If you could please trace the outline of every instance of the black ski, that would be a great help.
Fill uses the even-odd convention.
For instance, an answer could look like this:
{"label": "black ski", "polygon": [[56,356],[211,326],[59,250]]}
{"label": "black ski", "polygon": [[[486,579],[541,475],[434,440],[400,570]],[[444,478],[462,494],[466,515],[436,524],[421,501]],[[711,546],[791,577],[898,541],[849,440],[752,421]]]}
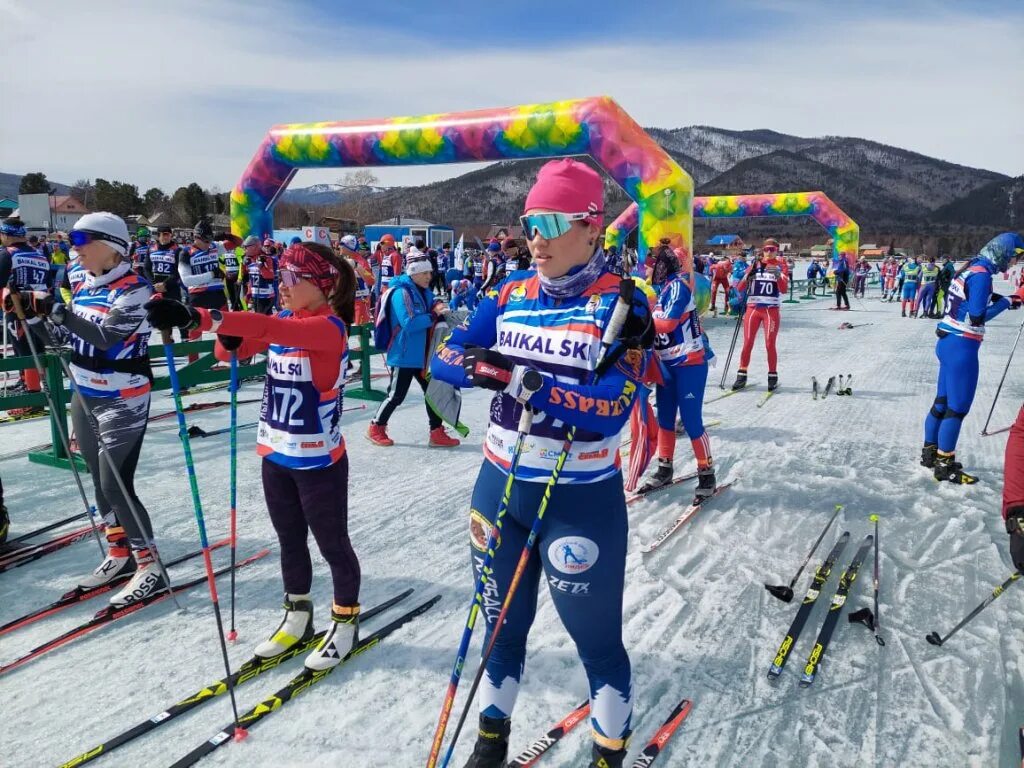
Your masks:
{"label": "black ski", "polygon": [[[49,604],[10,621],[0,626],[0,636],[54,614],[64,609],[110,591],[128,580],[134,574],[130,573],[116,578],[104,585],[90,589],[85,589],[77,586]],[[198,549],[166,562],[168,568],[182,563],[201,555],[203,549]],[[210,545],[211,551],[230,544],[230,539],[226,538]]]}
{"label": "black ski", "polygon": [[0,573],[22,566],[35,561],[47,555],[65,548],[89,537],[92,533],[91,525],[62,534],[38,545],[28,546],[5,553],[5,557],[0,562]]}
{"label": "black ski", "polygon": [[[59,768],[71,768],[85,764],[99,758],[221,695],[228,690],[228,679],[222,678],[177,702],[151,718],[94,747],[62,764]],[[231,676],[232,687],[236,687],[251,680],[265,672],[276,668],[284,662],[313,649],[327,632],[321,631],[305,643],[298,644],[284,653],[269,659],[254,656],[240,666]],[[361,614],[360,621],[368,621],[408,597],[414,591],[410,588],[367,610]]]}
{"label": "black ski", "polygon": [[872,546],[874,539],[869,533],[865,538],[855,554],[853,559],[841,576],[837,590],[832,599],[827,615],[819,633],[818,638],[810,654],[800,681],[801,688],[810,686],[814,681],[822,658],[828,646],[851,588],[856,579],[859,570]]}
{"label": "black ski", "polygon": [[23,541],[62,526],[87,517],[87,512],[80,512],[58,521],[54,522],[13,538],[9,538],[6,542],[7,546],[18,544]]}
{"label": "black ski", "polygon": [[849,532],[843,532],[823,562],[816,570],[809,587],[794,619],[785,637],[777,651],[767,675],[770,680],[777,679],[781,673],[793,648],[797,641],[810,615],[822,589],[828,581],[832,569],[846,547],[850,536]]}
{"label": "black ski", "polygon": [[836,381],[836,376],[830,376],[826,384],[822,398],[822,399],[826,399],[828,395],[832,390],[835,385]]}
{"label": "black ski", "polygon": [[508,768],[528,768],[535,765],[543,755],[553,747],[578,724],[588,716],[590,711],[590,704],[588,700],[580,704],[541,737],[533,742],[514,757],[508,763]]}
{"label": "black ski", "polygon": [[[297,675],[282,688],[239,717],[238,725],[249,728],[270,714],[278,710],[286,703],[329,675],[340,666],[379,644],[382,640],[415,618],[432,608],[442,597],[438,595],[404,614],[362,640],[344,657],[339,665],[317,672],[305,669]],[[185,768],[194,764],[231,740],[235,732],[236,725],[232,723],[183,757],[172,764],[171,768]]]}
{"label": "black ski", "polygon": [[652,486],[646,484],[639,489],[635,494],[627,497],[627,506],[635,503],[652,494],[665,489],[697,478],[697,472],[693,471],[680,476],[664,484]]}
{"label": "black ski", "polygon": [[819,386],[816,377],[812,377],[812,391],[813,399],[816,400],[818,399],[819,391]]}
{"label": "black ski", "polygon": [[[165,590],[119,608],[108,606],[96,613],[93,618],[40,645],[8,664],[0,665],[0,675],[14,670],[33,660],[82,636],[134,613],[150,605],[161,601],[169,597],[172,592]],[[206,582],[207,578],[205,574],[192,580],[174,585],[172,591],[178,593]],[[269,554],[269,550],[265,549],[233,566],[239,568],[252,563]],[[230,565],[213,572],[216,577],[232,570]]]}

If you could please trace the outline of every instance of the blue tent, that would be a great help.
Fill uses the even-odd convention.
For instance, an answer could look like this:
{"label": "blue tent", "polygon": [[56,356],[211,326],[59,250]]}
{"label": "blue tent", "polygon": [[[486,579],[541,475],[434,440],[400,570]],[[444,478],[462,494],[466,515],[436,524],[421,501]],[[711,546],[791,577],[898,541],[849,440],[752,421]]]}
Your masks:
{"label": "blue tent", "polygon": [[727,235],[717,235],[712,237],[706,241],[706,245],[728,247],[738,243],[736,242],[741,240],[740,239],[739,235],[733,234]]}

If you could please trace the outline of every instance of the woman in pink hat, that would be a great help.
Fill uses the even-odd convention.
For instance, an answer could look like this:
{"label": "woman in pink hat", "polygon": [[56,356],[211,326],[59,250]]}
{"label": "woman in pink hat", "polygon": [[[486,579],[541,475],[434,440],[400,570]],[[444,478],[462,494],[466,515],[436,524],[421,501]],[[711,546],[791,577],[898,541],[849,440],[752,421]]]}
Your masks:
{"label": "woman in pink hat", "polygon": [[[653,328],[647,302],[639,296],[613,352],[625,352],[594,382],[601,337],[617,300],[620,278],[609,271],[599,242],[603,213],[602,177],[585,164],[569,159],[546,163],[528,195],[521,222],[537,271],[514,271],[481,302],[467,324],[456,329],[432,361],[432,374],[458,387],[480,387],[494,391],[482,463],[470,505],[470,558],[477,579],[512,464],[519,417],[525,403],[537,412],[514,473],[512,490],[486,587],[487,643],[556,462],[564,459],[532,556],[487,664],[481,687],[479,737],[468,767],[486,768],[505,765],[512,714],[525,662],[527,637],[534,618],[541,578],[547,583],[560,618],[575,644],[589,680],[594,765],[621,766],[631,728],[632,692],[630,664],[621,636],[623,586],[628,525],[619,456],[619,439],[646,366]],[[569,456],[561,456],[569,428],[577,428]]]}

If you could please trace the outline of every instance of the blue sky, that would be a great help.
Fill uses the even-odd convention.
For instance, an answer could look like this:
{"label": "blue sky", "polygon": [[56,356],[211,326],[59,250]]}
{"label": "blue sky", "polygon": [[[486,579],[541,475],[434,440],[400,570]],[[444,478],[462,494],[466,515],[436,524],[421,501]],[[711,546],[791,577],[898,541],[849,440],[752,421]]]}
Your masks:
{"label": "blue sky", "polygon": [[[42,170],[60,182],[98,175],[172,189],[191,180],[226,190],[236,181],[268,127],[284,122],[370,118],[536,102],[607,93],[643,124],[669,128],[697,124],[737,129],[767,128],[808,137],[831,134],[861,136],[956,162],[1019,175],[1024,166],[1024,2],[991,2],[732,0],[698,3],[658,0],[646,3],[520,2],[388,2],[189,0],[133,2],[130,14],[115,0],[2,0],[6,60],[29,63],[0,72],[0,96],[6,104],[58,105],[64,119],[40,119],[39,109],[6,110],[0,125],[0,171]],[[385,184],[419,183],[462,173],[464,165],[379,171]],[[335,180],[341,172],[300,173],[296,184]]]}

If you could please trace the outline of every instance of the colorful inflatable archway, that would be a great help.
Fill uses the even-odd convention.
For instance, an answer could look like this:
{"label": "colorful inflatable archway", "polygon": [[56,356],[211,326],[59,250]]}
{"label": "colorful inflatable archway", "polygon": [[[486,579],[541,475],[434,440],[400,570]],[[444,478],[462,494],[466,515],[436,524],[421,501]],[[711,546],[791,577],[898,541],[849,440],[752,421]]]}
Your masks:
{"label": "colorful inflatable archway", "polygon": [[[828,231],[833,241],[832,264],[836,263],[839,258],[845,258],[850,267],[854,266],[859,250],[859,226],[821,191],[806,192],[702,197],[694,197],[694,217],[699,218],[726,218],[784,216],[810,216]],[[627,236],[637,225],[637,208],[631,204],[606,228],[605,247],[621,246]]]}
{"label": "colorful inflatable archway", "polygon": [[465,112],[373,120],[278,125],[270,129],[231,195],[232,232],[240,237],[272,233],[272,206],[299,169],[414,165],[590,155],[633,199],[640,231],[641,253],[665,236],[689,255],[692,251],[693,180],[612,98],[595,97],[554,103]]}

